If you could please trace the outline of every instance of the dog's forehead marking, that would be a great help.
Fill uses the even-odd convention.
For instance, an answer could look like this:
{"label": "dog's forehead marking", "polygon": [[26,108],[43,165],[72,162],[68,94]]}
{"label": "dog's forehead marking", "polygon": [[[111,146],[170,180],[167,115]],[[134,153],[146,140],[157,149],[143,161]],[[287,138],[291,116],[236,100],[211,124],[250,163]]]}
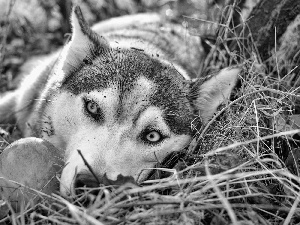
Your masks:
{"label": "dog's forehead marking", "polygon": [[144,77],[140,77],[134,84],[131,89],[126,90],[125,92],[121,92],[119,85],[112,85],[112,87],[106,88],[100,91],[95,90],[88,93],[87,97],[92,99],[98,103],[104,113],[106,122],[113,123],[117,121],[121,122],[125,120],[133,120],[133,122],[139,119],[139,114],[143,111],[149,106],[149,102],[150,98],[154,91],[155,86],[153,82]]}
{"label": "dog's forehead marking", "polygon": [[154,91],[155,87],[154,83],[148,79],[144,77],[140,77],[133,86],[133,88],[126,93],[124,93],[117,116],[120,118],[117,118],[121,121],[131,116],[134,116],[134,118],[130,118],[136,121],[141,113],[148,105],[149,107],[150,99]]}

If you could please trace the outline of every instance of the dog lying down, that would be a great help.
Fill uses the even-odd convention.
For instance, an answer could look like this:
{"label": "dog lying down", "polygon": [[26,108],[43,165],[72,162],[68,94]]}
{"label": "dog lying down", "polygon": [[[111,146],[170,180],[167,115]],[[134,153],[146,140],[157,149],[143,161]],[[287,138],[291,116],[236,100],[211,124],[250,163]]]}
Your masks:
{"label": "dog lying down", "polygon": [[[73,194],[76,187],[121,184],[127,182],[142,183],[157,163],[163,161],[170,153],[181,150],[189,144],[193,134],[190,123],[196,117],[200,116],[203,124],[207,123],[222,102],[227,99],[236,83],[239,68],[228,68],[207,79],[195,79],[203,54],[197,37],[191,36],[179,25],[163,21],[157,14],[142,14],[117,18],[98,23],[91,30],[83,17],[80,8],[75,6],[71,17],[73,30],[71,41],[58,53],[53,55],[24,78],[18,89],[0,98],[0,123],[16,123],[24,137],[39,137],[51,143],[58,149],[64,163],[60,180],[60,191],[63,196],[69,196]],[[94,176],[84,162],[83,157],[93,170]]]}

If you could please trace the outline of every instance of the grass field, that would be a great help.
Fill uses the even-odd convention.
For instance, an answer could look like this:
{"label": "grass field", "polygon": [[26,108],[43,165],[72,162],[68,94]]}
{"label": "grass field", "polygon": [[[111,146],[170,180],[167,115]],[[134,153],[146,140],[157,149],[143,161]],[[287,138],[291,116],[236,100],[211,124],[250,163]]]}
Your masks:
{"label": "grass field", "polygon": [[[26,205],[19,214],[11,212],[0,221],[3,224],[149,224],[237,224],[241,225],[272,224],[284,225],[300,223],[300,209],[298,148],[299,136],[298,116],[296,110],[296,102],[299,97],[297,75],[292,67],[279,64],[276,58],[263,62],[260,58],[253,41],[245,42],[245,32],[235,32],[231,25],[232,13],[228,10],[223,24],[219,25],[221,31],[215,42],[210,43],[210,49],[202,68],[203,73],[210,73],[224,67],[239,64],[242,69],[237,86],[230,101],[222,106],[217,113],[205,127],[199,127],[197,118],[190,124],[196,131],[191,145],[154,170],[153,176],[140,187],[128,184],[115,189],[110,187],[99,187],[95,196],[95,189],[86,188],[76,197],[67,200],[56,194],[45,196],[36,190],[37,195],[43,198],[37,205]],[[2,92],[14,88],[13,79],[18,72],[20,67],[31,55],[25,56],[17,61],[15,51],[21,51],[22,45],[12,41],[18,34],[11,33],[7,27],[6,33],[1,31],[1,66],[2,71],[0,86]],[[21,137],[16,131],[12,135],[0,137],[0,151],[13,141]],[[0,200],[0,215],[6,212],[11,207]],[[51,36],[46,42],[50,46],[43,53],[52,51],[51,42],[58,37]],[[13,131],[12,126],[2,125],[4,131]],[[239,31],[247,28],[247,23],[239,25]],[[8,7],[7,16],[15,9]],[[202,20],[194,20],[201,24],[209,23]],[[234,52],[230,45],[234,42],[236,46]],[[32,48],[29,54],[34,54],[36,50]],[[19,24],[13,24],[19,29]]]}

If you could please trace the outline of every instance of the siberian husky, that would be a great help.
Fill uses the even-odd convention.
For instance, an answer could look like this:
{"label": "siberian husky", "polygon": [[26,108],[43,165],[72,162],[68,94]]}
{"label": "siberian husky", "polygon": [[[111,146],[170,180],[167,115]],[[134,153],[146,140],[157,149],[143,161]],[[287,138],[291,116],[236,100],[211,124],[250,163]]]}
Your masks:
{"label": "siberian husky", "polygon": [[[228,68],[207,79],[195,79],[203,56],[198,37],[189,35],[182,26],[164,21],[157,14],[142,14],[117,18],[101,22],[90,29],[79,8],[75,6],[71,17],[73,32],[71,40],[60,52],[49,57],[48,61],[39,66],[24,78],[17,90],[7,94],[0,99],[0,123],[16,123],[25,137],[34,136],[48,140],[64,153],[66,164],[61,175],[60,191],[65,196],[70,196],[79,185],[93,186],[121,184],[129,181],[139,184],[144,181],[153,167],[171,153],[183,149],[192,139],[191,121],[196,117],[200,117],[203,124],[207,123],[222,102],[228,98],[235,85],[239,72],[239,68]],[[77,150],[79,150],[96,175],[97,181],[84,162]]]}

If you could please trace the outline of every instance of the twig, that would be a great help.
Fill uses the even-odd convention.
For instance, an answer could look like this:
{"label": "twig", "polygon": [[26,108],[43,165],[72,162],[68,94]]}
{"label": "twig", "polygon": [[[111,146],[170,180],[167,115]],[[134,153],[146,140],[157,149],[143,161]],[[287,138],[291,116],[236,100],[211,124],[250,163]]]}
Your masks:
{"label": "twig", "polygon": [[91,172],[95,179],[98,183],[99,185],[100,183],[100,182],[98,178],[94,172],[92,168],[86,160],[81,152],[81,150],[77,149],[77,150],[79,154],[83,160],[85,164],[88,168],[90,172]]}

